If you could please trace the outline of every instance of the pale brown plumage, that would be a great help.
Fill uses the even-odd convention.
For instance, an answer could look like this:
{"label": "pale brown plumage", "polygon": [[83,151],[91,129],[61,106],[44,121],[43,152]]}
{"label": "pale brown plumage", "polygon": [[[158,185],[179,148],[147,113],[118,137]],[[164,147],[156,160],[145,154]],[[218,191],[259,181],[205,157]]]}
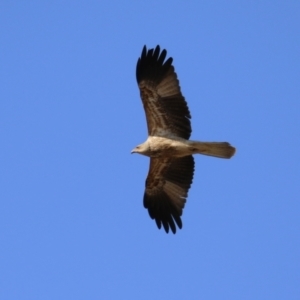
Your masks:
{"label": "pale brown plumage", "polygon": [[167,233],[170,228],[174,234],[177,226],[182,229],[181,216],[193,178],[194,168],[194,160],[192,155],[197,153],[224,158],[229,158],[235,153],[235,149],[226,142],[201,142],[188,140],[191,134],[190,113],[186,102],[181,93],[179,82],[172,63],[172,58],[165,59],[167,54],[166,50],[161,51],[159,46],[149,50],[144,46],[141,57],[137,61],[136,76],[146,116],[148,129],[148,138],[146,142],[136,147],[132,152],[142,154],[150,157],[150,165],[144,196],[144,207],[148,209],[150,217],[155,220],[159,230],[163,226]]}

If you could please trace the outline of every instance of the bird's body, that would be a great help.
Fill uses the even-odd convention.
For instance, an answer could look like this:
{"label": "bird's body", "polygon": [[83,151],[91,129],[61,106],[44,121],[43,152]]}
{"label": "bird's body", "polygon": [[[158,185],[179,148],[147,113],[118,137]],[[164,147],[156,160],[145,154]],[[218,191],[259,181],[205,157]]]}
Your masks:
{"label": "bird's body", "polygon": [[142,144],[136,147],[132,152],[141,154],[150,157],[154,158],[179,157],[185,156],[191,154],[186,140],[179,138],[170,138],[155,136],[149,136],[147,140]]}
{"label": "bird's body", "polygon": [[144,195],[144,207],[148,209],[150,217],[155,220],[159,229],[162,225],[167,233],[170,228],[174,234],[177,226],[182,229],[181,216],[193,178],[194,170],[194,154],[200,154],[222,158],[229,158],[233,156],[236,149],[226,142],[202,142],[189,140],[191,132],[190,113],[186,102],[181,93],[179,82],[170,57],[165,62],[166,50],[160,51],[159,45],[155,49],[147,50],[145,46],[137,64],[136,75],[146,116],[148,128],[148,137],[146,141],[133,149],[131,153],[138,153],[150,157],[150,167],[146,182],[146,187]]}
{"label": "bird's body", "polygon": [[182,157],[195,154],[201,154],[205,155],[218,157],[223,158],[230,158],[234,153],[234,148],[230,146],[230,144],[226,142],[203,142],[188,140],[182,138],[176,137],[169,137],[149,136],[147,140],[142,144],[136,147],[131,153],[138,153],[150,157],[155,158],[174,157]]}

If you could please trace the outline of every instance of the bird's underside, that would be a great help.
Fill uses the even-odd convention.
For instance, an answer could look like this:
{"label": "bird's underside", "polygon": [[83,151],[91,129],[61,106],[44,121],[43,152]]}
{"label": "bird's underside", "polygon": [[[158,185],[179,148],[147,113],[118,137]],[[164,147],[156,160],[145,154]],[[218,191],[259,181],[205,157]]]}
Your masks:
{"label": "bird's underside", "polygon": [[235,152],[235,148],[226,142],[204,142],[189,140],[177,137],[169,137],[149,136],[146,142],[136,147],[133,151],[134,152],[150,157],[155,158],[182,157],[195,154],[200,154],[222,158],[231,158]]}
{"label": "bird's underside", "polygon": [[172,58],[165,60],[167,50],[160,51],[159,45],[154,49],[147,50],[145,46],[137,64],[136,75],[146,116],[149,136],[145,142],[133,149],[132,153],[138,153],[150,157],[150,167],[146,182],[144,197],[144,207],[148,209],[150,217],[155,220],[159,229],[163,226],[166,232],[170,230],[176,234],[176,226],[181,229],[182,225],[181,215],[188,195],[188,191],[192,183],[194,171],[194,161],[193,154],[200,154],[222,158],[229,158],[233,156],[236,149],[226,142],[201,142],[189,140],[191,132],[190,113],[186,102],[181,92],[177,76],[172,65]]}

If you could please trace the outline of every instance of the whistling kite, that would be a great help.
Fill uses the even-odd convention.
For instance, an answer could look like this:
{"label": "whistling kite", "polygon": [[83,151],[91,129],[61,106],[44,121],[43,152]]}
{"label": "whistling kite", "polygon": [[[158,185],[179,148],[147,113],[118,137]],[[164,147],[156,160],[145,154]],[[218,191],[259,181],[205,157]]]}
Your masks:
{"label": "whistling kite", "polygon": [[159,46],[149,50],[144,46],[141,56],[137,61],[136,76],[146,116],[148,129],[148,139],[142,144],[134,148],[131,153],[138,153],[150,157],[150,166],[147,178],[143,202],[148,211],[151,218],[155,220],[159,230],[162,224],[166,232],[171,228],[172,232],[176,233],[175,222],[181,230],[182,226],[181,216],[193,178],[194,164],[193,154],[201,154],[223,158],[232,158],[236,149],[226,142],[202,142],[189,140],[191,133],[190,113],[186,102],[181,92],[179,82],[173,66],[171,57],[166,60],[166,50],[161,51]]}

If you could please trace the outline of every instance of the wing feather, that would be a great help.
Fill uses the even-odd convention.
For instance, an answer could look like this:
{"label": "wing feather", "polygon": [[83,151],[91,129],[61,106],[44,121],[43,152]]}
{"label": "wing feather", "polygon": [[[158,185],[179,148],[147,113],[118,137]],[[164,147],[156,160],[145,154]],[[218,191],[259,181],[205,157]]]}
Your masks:
{"label": "wing feather", "polygon": [[146,186],[144,196],[144,207],[148,209],[149,216],[156,221],[157,227],[160,229],[162,225],[168,234],[170,228],[173,233],[176,233],[176,229],[175,222],[180,230],[182,227],[181,215],[188,195],[188,191],[192,183],[194,171],[194,160],[192,156],[185,156],[187,157],[175,158],[151,158],[149,172],[146,181]]}
{"label": "wing feather", "polygon": [[144,46],[141,56],[138,60],[136,70],[136,76],[146,116],[149,135],[164,136],[176,136],[188,139],[191,134],[191,125],[190,121],[191,117],[186,101],[181,92],[178,78],[176,73],[172,64],[173,59],[170,57],[165,61],[167,53],[165,49],[160,52],[160,47],[158,46],[154,49],[147,50],[146,46]]}

